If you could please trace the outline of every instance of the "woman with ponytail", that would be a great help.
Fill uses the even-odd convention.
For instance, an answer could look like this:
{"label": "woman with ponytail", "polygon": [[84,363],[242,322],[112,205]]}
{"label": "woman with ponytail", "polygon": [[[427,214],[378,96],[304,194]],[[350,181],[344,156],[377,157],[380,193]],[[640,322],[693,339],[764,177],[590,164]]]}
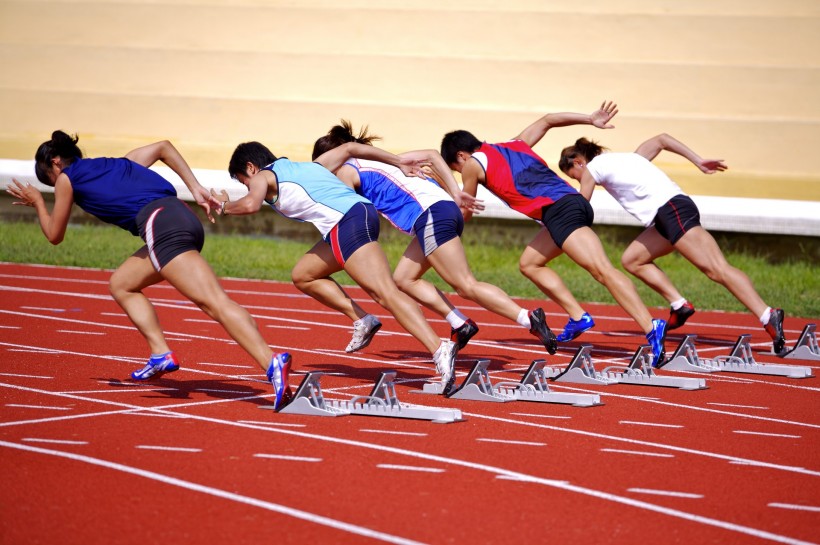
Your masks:
{"label": "woman with ponytail", "polygon": [[234,340],[250,354],[267,375],[276,393],[275,407],[279,408],[288,397],[287,373],[291,358],[287,353],[273,354],[249,313],[228,297],[209,265],[200,254],[204,241],[204,227],[191,209],[178,198],[173,185],[148,167],[158,161],[164,162],[179,176],[212,222],[211,206],[221,206],[197,180],[185,160],[170,142],[162,141],[132,150],[121,158],[85,158],[77,145],[78,138],[56,130],[50,140],[41,144],[35,155],[35,174],[40,182],[54,188],[54,204],[50,212],[40,191],[31,185],[14,180],[6,191],[19,200],[13,204],[35,207],[43,234],[54,245],[62,243],[74,204],[105,222],[116,225],[143,239],[147,243],[129,257],[110,277],[110,292],[149,344],[151,357],[143,368],[130,374],[134,380],[143,381],[179,369],[179,360],[167,343],[152,304],[142,290],[165,280],[222,325]]}
{"label": "woman with ponytail", "polygon": [[643,142],[633,153],[602,153],[605,148],[583,137],[562,151],[559,166],[564,173],[580,183],[580,193],[589,201],[596,184],[605,188],[626,210],[647,228],[628,246],[622,257],[623,266],[666,299],[671,304],[669,330],[682,326],[696,310],[679,292],[655,260],[676,250],[712,280],[722,285],[756,316],[772,339],[775,354],[782,355],[786,346],[783,330],[784,311],[767,306],[746,274],[729,264],[712,235],[701,226],[699,210],[690,197],[651,162],[661,151],[666,150],[685,157],[706,174],[725,171],[728,166],[720,159],[704,159],[681,142],[667,134],[661,134]]}

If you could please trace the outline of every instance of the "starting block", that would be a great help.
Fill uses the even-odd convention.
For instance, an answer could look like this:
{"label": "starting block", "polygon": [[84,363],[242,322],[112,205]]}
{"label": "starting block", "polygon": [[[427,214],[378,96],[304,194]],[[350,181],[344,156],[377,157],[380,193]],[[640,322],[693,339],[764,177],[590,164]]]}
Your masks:
{"label": "starting block", "polygon": [[[512,401],[523,401],[568,404],[580,407],[587,407],[602,405],[599,394],[592,394],[559,393],[550,391],[545,368],[546,360],[536,360],[531,363],[520,382],[500,382],[494,385],[490,379],[487,369],[490,360],[478,360],[462,384],[452,393],[448,397],[454,399],[459,399],[500,403]],[[442,388],[439,383],[429,383],[424,385],[423,390],[419,393],[442,394]]]}
{"label": "starting block", "polygon": [[368,396],[356,396],[348,400],[326,400],[321,392],[320,379],[323,373],[313,372],[306,374],[296,392],[292,401],[280,409],[279,413],[337,417],[354,414],[358,415],[427,420],[437,423],[447,423],[463,421],[461,410],[455,409],[420,406],[400,403],[396,395],[394,380],[396,375],[396,371],[383,371]]}
{"label": "starting block", "polygon": [[683,371],[708,372],[714,372],[721,371],[725,372],[779,376],[791,378],[808,378],[813,377],[811,368],[798,366],[769,364],[760,364],[754,360],[750,343],[751,335],[744,334],[739,337],[728,356],[719,356],[711,360],[702,359],[698,357],[694,344],[695,335],[687,335],[683,340],[673,356],[660,367],[667,369]]}
{"label": "starting block", "polygon": [[606,368],[601,372],[596,371],[590,356],[591,348],[587,345],[582,345],[573,360],[564,372],[558,372],[552,380],[556,381],[575,382],[590,384],[624,384],[678,388],[685,390],[698,390],[707,388],[705,380],[696,378],[658,376],[652,366],[653,356],[650,345],[641,345],[636,351],[628,367],[618,366],[613,366]]}
{"label": "starting block", "polygon": [[[796,359],[820,361],[820,347],[817,340],[816,333],[816,324],[810,323],[805,326],[794,347],[781,357],[787,359]],[[770,354],[775,355],[772,351]]]}

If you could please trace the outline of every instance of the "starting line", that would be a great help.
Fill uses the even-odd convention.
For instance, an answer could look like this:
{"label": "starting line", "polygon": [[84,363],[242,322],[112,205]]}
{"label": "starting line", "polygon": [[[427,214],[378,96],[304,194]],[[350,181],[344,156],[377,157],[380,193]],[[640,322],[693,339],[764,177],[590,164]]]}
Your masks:
{"label": "starting line", "polygon": [[658,376],[652,366],[652,354],[650,345],[641,345],[636,351],[628,367],[618,366],[608,367],[601,372],[596,370],[591,358],[592,345],[582,344],[571,361],[563,371],[551,368],[549,378],[556,382],[565,382],[600,385],[621,384],[678,388],[685,390],[698,390],[707,388],[705,380],[697,378]]}
{"label": "starting line", "polygon": [[713,359],[707,359],[699,358],[694,343],[697,335],[686,335],[670,359],[663,363],[658,367],[669,370],[699,372],[704,373],[725,372],[782,376],[790,378],[813,378],[811,367],[801,366],[757,363],[754,359],[750,343],[751,335],[743,333],[738,339],[728,356],[719,356]]}
{"label": "starting line", "polygon": [[[461,410],[457,409],[430,407],[400,403],[396,395],[394,379],[396,375],[396,371],[383,371],[368,396],[356,396],[348,400],[326,400],[321,392],[320,379],[323,373],[311,372],[305,375],[291,402],[279,409],[278,413],[334,417],[354,414],[358,415],[427,420],[437,423],[449,423],[463,421]],[[271,409],[271,407],[261,407],[265,409]]]}

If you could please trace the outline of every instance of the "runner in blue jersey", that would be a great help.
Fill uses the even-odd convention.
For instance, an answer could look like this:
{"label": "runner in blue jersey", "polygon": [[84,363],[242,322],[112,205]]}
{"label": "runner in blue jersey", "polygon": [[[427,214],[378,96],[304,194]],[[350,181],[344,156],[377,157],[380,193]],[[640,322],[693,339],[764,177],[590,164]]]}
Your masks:
{"label": "runner in blue jersey", "polygon": [[[465,316],[432,284],[422,279],[423,274],[432,267],[460,295],[499,315],[518,323],[538,338],[552,355],[558,346],[555,337],[547,326],[543,309],[537,308],[529,312],[515,303],[503,290],[491,284],[477,280],[470,269],[460,237],[464,224],[460,204],[472,210],[481,208],[472,196],[462,192],[439,153],[433,150],[403,153],[402,157],[417,158],[430,163],[432,175],[441,181],[442,187],[431,178],[408,177],[395,167],[378,161],[351,159],[334,172],[341,180],[371,201],[379,212],[398,229],[414,237],[396,266],[394,277],[399,288],[419,302],[445,318],[451,326],[451,338],[461,349],[478,330],[476,324]],[[379,137],[367,135],[366,128],[354,136],[351,124],[344,120],[315,142],[313,153],[314,159],[349,142],[370,144]],[[361,311],[340,289],[337,295],[337,307],[348,303],[345,314],[356,317]],[[333,286],[321,286],[323,279],[305,279],[306,290],[332,291]]]}
{"label": "runner in blue jersey", "polygon": [[34,186],[14,180],[7,191],[19,200],[13,204],[31,206],[36,209],[42,231],[52,244],[60,244],[65,235],[73,204],[104,221],[118,226],[142,238],[147,243],[125,261],[111,276],[109,291],[147,341],[152,354],[144,368],[132,373],[132,378],[141,381],[179,369],[179,361],[168,345],[151,302],[143,293],[144,289],[165,280],[222,325],[232,338],[251,355],[266,373],[276,392],[275,408],[282,406],[288,399],[287,371],[291,360],[289,353],[274,354],[262,337],[253,319],[247,311],[228,297],[209,265],[200,254],[204,241],[204,232],[201,222],[187,205],[178,199],[173,185],[148,167],[159,160],[165,163],[179,176],[212,222],[211,205],[220,205],[198,181],[184,159],[170,142],[164,141],[135,149],[121,158],[85,158],[77,145],[78,138],[56,130],[51,139],[40,146],[35,154],[35,172],[39,181],[54,188],[54,204],[50,213],[41,194]]}
{"label": "runner in blue jersey", "polygon": [[343,270],[377,302],[395,316],[400,325],[422,343],[431,354],[441,377],[443,393],[449,393],[455,380],[454,368],[457,346],[449,340],[442,341],[431,328],[417,304],[398,288],[393,280],[387,259],[379,243],[379,216],[371,203],[340,181],[331,171],[336,169],[353,156],[383,161],[402,168],[406,174],[420,174],[419,161],[403,159],[374,147],[353,143],[335,149],[317,158],[315,162],[294,162],[284,158],[276,158],[270,150],[258,142],[249,142],[238,145],[230,160],[229,174],[248,188],[248,194],[235,201],[229,201],[226,191],[216,196],[225,201],[219,212],[230,215],[256,213],[265,203],[287,218],[313,223],[323,238],[299,260],[292,272],[295,286],[304,291],[305,286],[299,279],[322,279],[331,292],[324,290],[311,290],[305,292],[324,304],[338,310],[333,297],[340,288],[330,275]]}

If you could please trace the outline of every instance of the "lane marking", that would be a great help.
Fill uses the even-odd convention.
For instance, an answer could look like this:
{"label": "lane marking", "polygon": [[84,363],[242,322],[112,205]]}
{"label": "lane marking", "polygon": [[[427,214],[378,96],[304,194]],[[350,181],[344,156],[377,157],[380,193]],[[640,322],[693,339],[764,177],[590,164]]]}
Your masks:
{"label": "lane marking", "polygon": [[47,410],[64,411],[72,410],[73,408],[69,407],[65,407],[45,406],[36,405],[18,404],[9,403],[4,406],[9,407],[22,408]]}
{"label": "lane marking", "polygon": [[635,421],[627,421],[623,420],[618,422],[621,424],[625,424],[647,426],[655,427],[674,428],[684,428],[684,426],[682,425],[665,424],[645,422]]}
{"label": "lane marking", "polygon": [[249,392],[246,390],[234,390],[222,389],[200,388],[196,388],[191,391],[200,392],[226,393],[234,394],[247,395]]}
{"label": "lane marking", "polygon": [[76,445],[85,445],[90,444],[86,441],[67,440],[63,440],[40,438],[22,438],[21,441],[28,442],[49,443],[53,444]]}
{"label": "lane marking", "polygon": [[102,336],[107,334],[103,332],[78,331],[74,330],[66,330],[58,329],[57,332],[62,333],[74,334],[83,335],[95,335]]}
{"label": "lane marking", "polygon": [[687,493],[670,491],[649,489],[639,488],[630,488],[626,491],[630,492],[655,495],[684,498],[699,499],[703,498],[704,496],[700,494]]}
{"label": "lane marking", "polygon": [[406,471],[422,472],[437,473],[442,473],[447,470],[441,468],[437,468],[414,466],[405,465],[387,464],[377,464],[376,467],[384,469],[390,469]]}
{"label": "lane marking", "polygon": [[154,445],[137,445],[134,447],[138,449],[151,450],[169,451],[178,452],[188,452],[193,453],[202,452],[202,449],[198,448],[177,447],[173,447]]}
{"label": "lane marking", "polygon": [[239,423],[248,424],[268,426],[279,426],[286,427],[303,428],[307,426],[304,424],[289,423],[275,422],[271,421],[271,422],[258,421],[240,420]]}
{"label": "lane marking", "polygon": [[601,448],[600,451],[603,452],[609,452],[616,453],[637,455],[655,457],[674,458],[674,454],[660,453],[655,453],[640,451],[606,448]]}
{"label": "lane marking", "polygon": [[324,460],[322,458],[312,457],[308,457],[288,455],[271,454],[263,453],[256,453],[252,457],[292,461],[315,462],[320,462]]}
{"label": "lane marking", "polygon": [[541,418],[562,419],[570,419],[573,417],[569,416],[546,415],[527,413],[521,413],[513,412],[512,415]]}
{"label": "lane marking", "polygon": [[720,403],[708,402],[705,404],[709,405],[741,408],[756,409],[765,410],[769,410],[769,407],[760,406],[744,405],[734,404]]}
{"label": "lane marking", "polygon": [[768,506],[771,507],[786,509],[795,510],[802,510],[812,512],[820,512],[820,507],[800,505],[795,504],[777,503],[769,503]]}
{"label": "lane marking", "polygon": [[233,368],[248,369],[253,369],[253,367],[249,365],[238,365],[234,364],[216,363],[211,363],[199,362],[194,365],[206,366],[225,367]]}
{"label": "lane marking", "polygon": [[358,535],[400,545],[425,545],[420,542],[407,539],[373,530],[279,504],[269,502],[185,480],[100,459],[91,457],[3,441],[0,441],[0,446],[70,459],[134,475],[185,489],[268,510],[310,522]]}
{"label": "lane marking", "polygon": [[23,329],[19,326],[14,326],[0,325],[0,329],[13,329],[18,330]]}
{"label": "lane marking", "polygon": [[526,441],[508,440],[488,438],[477,438],[476,441],[507,444],[519,445],[530,446],[547,446],[547,444],[542,442],[532,442]]}
{"label": "lane marking", "polygon": [[48,376],[26,375],[22,374],[4,373],[0,373],[0,376],[18,377],[23,378],[49,379],[54,379],[54,377],[52,376]]}
{"label": "lane marking", "polygon": [[406,432],[386,430],[368,429],[361,429],[358,431],[369,433],[386,434],[395,435],[406,436],[425,437],[429,435],[427,433],[413,432]]}
{"label": "lane marking", "polygon": [[749,431],[739,430],[733,430],[733,433],[742,434],[762,436],[772,437],[791,438],[800,438],[803,436],[798,435],[782,434],[770,433]]}

